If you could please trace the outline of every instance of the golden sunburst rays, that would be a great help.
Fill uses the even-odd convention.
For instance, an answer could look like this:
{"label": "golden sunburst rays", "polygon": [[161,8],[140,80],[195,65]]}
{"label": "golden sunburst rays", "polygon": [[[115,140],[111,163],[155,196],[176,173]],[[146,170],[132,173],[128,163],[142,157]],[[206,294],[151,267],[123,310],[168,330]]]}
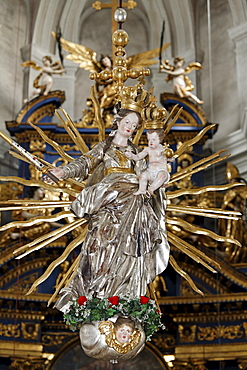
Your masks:
{"label": "golden sunburst rays", "polygon": [[[199,263],[212,272],[217,272],[211,265],[217,267],[215,268],[220,269],[220,265],[197,248],[177,236],[174,230],[174,227],[178,227],[189,234],[202,235],[209,237],[218,242],[229,242],[238,246],[241,247],[241,243],[237,240],[218,235],[210,230],[202,228],[196,225],[192,225],[181,218],[175,217],[170,217],[166,214],[166,221],[168,225],[170,225],[174,232],[167,231],[168,239],[169,243],[179,250],[187,255],[195,261]],[[171,203],[167,205],[167,212],[170,212],[180,214],[187,214],[206,217],[238,220],[241,216],[241,212],[231,211],[231,212],[216,208],[190,206],[174,205]],[[174,183],[180,180],[206,168],[224,159],[229,156],[219,157],[224,150],[222,150],[189,166],[185,169],[178,172],[171,176],[169,184]],[[194,196],[204,194],[213,191],[224,191],[240,184],[226,184],[228,185],[209,186],[198,188],[183,189],[167,192],[167,198],[169,202],[184,195]],[[203,296],[203,294],[197,287],[189,275],[179,267],[174,258],[170,255],[170,263],[176,272],[186,279],[192,289]],[[196,198],[194,197],[192,202],[196,204]],[[184,149],[189,145],[183,145]]]}
{"label": "golden sunburst rays", "polygon": [[[66,122],[62,117],[56,109],[56,114],[59,118],[67,132],[80,152],[84,153],[88,151],[88,147],[81,136],[70,117],[64,109],[60,108],[66,118]],[[56,152],[60,155],[61,159],[65,161],[65,163],[70,162],[75,159],[65,152],[58,143],[48,137],[42,129],[30,122],[28,123],[39,133],[41,137],[44,141],[52,146]],[[61,184],[63,184],[63,189],[67,188],[66,184],[70,185],[74,185],[78,186],[82,188],[85,186],[85,182],[79,182],[74,179],[69,178],[59,182]],[[37,157],[41,162],[51,169],[55,167],[44,160]],[[70,195],[76,196],[75,194]],[[65,192],[67,190],[62,190]]]}
{"label": "golden sunburst rays", "polygon": [[170,255],[169,262],[175,271],[186,280],[192,289],[196,292],[202,296],[204,296],[204,293],[199,289],[197,287],[192,279],[185,271],[181,269],[172,255]]}
{"label": "golden sunburst rays", "polygon": [[[27,243],[14,250],[13,253],[16,257],[16,259],[20,259],[35,251],[39,250],[48,246],[62,237],[80,228],[79,234],[65,249],[61,256],[50,264],[44,274],[38,279],[34,283],[27,294],[32,293],[36,288],[40,284],[46,280],[57,266],[67,259],[71,252],[84,241],[87,228],[87,221],[84,219],[75,219],[73,213],[67,209],[72,201],[55,200],[48,200],[16,199],[1,203],[0,211],[12,210],[13,211],[33,211],[43,209],[51,209],[65,208],[65,210],[55,214],[35,216],[30,219],[23,221],[14,221],[1,227],[0,231],[9,231],[16,228],[20,230],[44,223],[52,224],[66,218],[68,223],[58,228]],[[50,192],[65,193],[75,199],[85,185],[85,182],[79,182],[74,179],[70,179],[60,180],[58,184],[51,185],[36,179],[27,180],[13,175],[8,177],[0,177],[0,181],[7,182],[16,182],[26,186],[32,186],[41,187]],[[76,127],[67,113],[62,108],[61,110],[65,118],[65,121],[57,111],[56,113],[74,143],[82,153],[88,152],[88,148]],[[31,123],[29,123],[40,135],[43,140],[52,146],[65,163],[70,162],[74,159],[64,151],[55,141],[51,140],[43,130]],[[59,285],[61,287],[64,282],[67,284],[73,276],[73,273],[76,271],[79,261],[78,257],[76,262],[74,262],[62,281]],[[55,167],[41,158],[38,158],[49,170]],[[13,156],[23,161],[22,156],[14,151],[9,151]],[[28,163],[30,164],[29,160],[23,159]]]}
{"label": "golden sunburst rays", "polygon": [[[164,134],[167,135],[174,124],[180,115],[183,109],[183,107],[182,107],[178,109],[178,104],[176,104],[172,109],[166,120],[166,127],[164,127]],[[172,117],[172,119],[167,125],[167,123]],[[172,115],[176,114],[175,115],[175,116]]]}
{"label": "golden sunburst rays", "polygon": [[199,141],[206,133],[208,131],[216,126],[216,124],[211,124],[213,125],[210,125],[201,130],[195,137],[183,143],[180,147],[174,154],[175,158],[179,157],[179,156],[185,152],[187,148],[193,145]]}
{"label": "golden sunburst rays", "polygon": [[238,220],[241,216],[241,213],[236,211],[230,211],[230,215],[228,210],[224,210],[215,208],[210,208],[196,207],[188,206],[172,205],[168,205],[167,207],[167,211],[174,212],[182,213],[201,216],[213,218],[225,218],[234,220]]}
{"label": "golden sunburst rays", "polygon": [[105,129],[104,122],[102,118],[99,100],[98,101],[96,87],[94,84],[91,88],[90,92],[90,96],[92,100],[94,106],[95,114],[95,120],[97,121],[98,125],[99,132],[98,135],[99,141],[103,141],[105,138]]}
{"label": "golden sunburst rays", "polygon": [[37,238],[34,240],[20,247],[15,250],[14,254],[22,253],[16,257],[16,259],[20,259],[31,253],[44,247],[45,247],[61,237],[69,233],[86,222],[84,219],[78,219],[80,220],[75,220],[69,224],[65,225]]}
{"label": "golden sunburst rays", "polygon": [[189,232],[192,234],[200,235],[204,235],[210,237],[210,238],[220,242],[227,242],[238,245],[240,247],[241,247],[241,243],[237,240],[236,239],[232,239],[222,236],[219,235],[210,230],[202,228],[198,226],[193,225],[182,219],[181,218],[173,217],[166,216],[166,220],[167,224],[180,227],[184,230]]}
{"label": "golden sunburst rays", "polygon": [[57,284],[56,289],[51,298],[50,298],[48,302],[48,306],[49,306],[51,302],[55,299],[61,289],[62,288],[68,286],[69,282],[73,279],[74,275],[76,274],[79,267],[80,260],[81,254],[79,254],[72,264],[69,269],[64,275],[62,279],[58,285]]}
{"label": "golden sunburst rays", "polygon": [[1,202],[2,205],[7,204],[4,206],[0,207],[0,211],[6,211],[15,210],[13,211],[22,210],[37,210],[44,209],[57,208],[59,203],[59,207],[67,207],[69,206],[71,202],[69,201],[44,201],[42,202],[38,201],[35,205],[31,200],[30,202],[26,201],[22,203],[17,200],[13,206],[13,202]]}
{"label": "golden sunburst rays", "polygon": [[[79,182],[74,179],[70,179],[72,178],[61,181],[60,179],[60,186],[62,186],[67,183],[76,185],[78,187],[83,187],[85,186],[85,182]],[[14,157],[27,163],[32,164],[29,160],[18,153],[11,150],[7,151]],[[36,158],[49,169],[53,169],[54,167],[53,165],[41,158],[36,155],[35,156]],[[46,134],[44,133],[43,133],[44,135]],[[41,131],[43,132],[42,129]],[[43,188],[45,187],[44,185]],[[51,187],[50,189],[52,189]],[[64,187],[63,188],[64,190]]]}
{"label": "golden sunburst rays", "polygon": [[[216,159],[222,160],[222,157],[219,157],[220,155],[221,154],[227,150],[223,149],[209,156],[198,161],[193,163],[189,166],[172,175],[171,174],[171,178],[170,182],[173,181],[177,181],[181,179],[186,176],[190,175],[190,176],[196,172],[198,172],[202,170],[201,165],[203,165],[207,163],[208,161],[208,166],[213,164],[213,162],[212,161]],[[192,170],[196,171],[192,173]]]}
{"label": "golden sunburst rays", "polygon": [[176,235],[168,231],[167,230],[167,235],[169,243],[173,245],[178,249],[189,256],[190,257],[198,263],[202,264],[205,267],[212,272],[217,272],[213,267],[208,264],[210,264],[214,266],[219,269],[220,269],[220,265],[214,260],[209,257],[204,253],[198,249],[199,248],[193,246],[187,242]]}
{"label": "golden sunburst rays", "polygon": [[[48,184],[42,181],[34,179],[28,180],[15,176],[0,176],[0,181],[5,182],[16,182],[23,185],[30,187],[32,186],[44,188],[44,189],[52,192],[56,192],[65,193],[73,197],[77,197],[78,193],[79,194],[80,190],[66,186],[67,180],[68,179],[60,181],[59,180],[59,184],[56,184],[56,186]],[[85,183],[82,183],[76,182],[80,185],[81,189],[83,188]],[[58,208],[60,204],[58,200],[57,206]]]}
{"label": "golden sunburst rays", "polygon": [[[57,266],[58,266],[66,260],[71,252],[78,246],[83,243],[84,240],[87,232],[87,221],[83,219],[80,220],[75,222],[73,226],[75,226],[73,228],[80,226],[81,226],[82,230],[79,236],[78,236],[70,243],[68,245],[65,249],[61,256],[60,256],[50,264],[44,273],[44,274],[39,277],[33,284],[29,290],[26,294],[30,294],[41,284],[48,278]],[[69,280],[67,275],[66,279],[68,284],[72,276],[71,276]],[[54,294],[53,297],[55,298]],[[69,269],[68,272],[69,274]]]}
{"label": "golden sunburst rays", "polygon": [[174,199],[184,195],[199,195],[204,194],[209,192],[218,191],[225,191],[237,186],[242,186],[245,184],[241,183],[230,183],[232,184],[220,185],[216,185],[208,186],[197,188],[183,189],[179,189],[172,192],[167,191],[166,194],[168,200]]}
{"label": "golden sunburst rays", "polygon": [[45,142],[53,147],[56,151],[61,157],[63,159],[67,162],[71,162],[74,158],[65,152],[58,143],[51,139],[46,135],[44,131],[37,126],[30,122],[28,122],[30,126],[34,128],[40,135]]}
{"label": "golden sunburst rays", "polygon": [[84,154],[85,153],[88,151],[88,148],[86,144],[75,125],[74,124],[71,118],[66,111],[62,108],[60,108],[61,112],[62,112],[66,119],[65,121],[57,109],[55,112],[55,113],[62,123],[65,129],[70,137],[76,145],[77,146],[79,151]]}
{"label": "golden sunburst rays", "polygon": [[169,185],[174,183],[186,177],[191,176],[196,173],[202,171],[215,164],[226,159],[230,156],[230,154],[220,157],[219,156],[222,151],[219,152],[214,154],[213,157],[218,156],[219,158],[214,159],[212,160],[208,157],[198,161],[187,167],[186,169],[182,170],[171,176],[171,178],[169,182]]}
{"label": "golden sunburst rays", "polygon": [[[62,211],[54,215],[44,216],[38,216],[34,217],[30,220],[22,221],[14,221],[0,227],[0,232],[8,230],[12,228],[17,228],[28,227],[36,225],[42,222],[47,222],[49,223],[56,222],[74,215],[72,212],[68,211]],[[0,207],[0,211],[2,210]],[[30,209],[30,207],[27,208]],[[22,209],[24,208],[19,208]]]}

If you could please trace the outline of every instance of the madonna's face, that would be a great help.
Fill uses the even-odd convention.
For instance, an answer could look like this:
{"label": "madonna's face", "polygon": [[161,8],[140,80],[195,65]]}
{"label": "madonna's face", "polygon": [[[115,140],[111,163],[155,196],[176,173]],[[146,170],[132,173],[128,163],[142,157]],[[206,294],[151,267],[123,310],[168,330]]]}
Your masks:
{"label": "madonna's face", "polygon": [[128,138],[133,134],[138,124],[139,120],[139,119],[136,113],[132,112],[134,113],[130,113],[123,118],[122,119],[119,123],[118,121],[118,133],[122,136]]}
{"label": "madonna's face", "polygon": [[130,340],[130,336],[131,336],[133,330],[132,329],[130,326],[124,324],[116,330],[116,338],[118,342],[122,344],[126,343]]}

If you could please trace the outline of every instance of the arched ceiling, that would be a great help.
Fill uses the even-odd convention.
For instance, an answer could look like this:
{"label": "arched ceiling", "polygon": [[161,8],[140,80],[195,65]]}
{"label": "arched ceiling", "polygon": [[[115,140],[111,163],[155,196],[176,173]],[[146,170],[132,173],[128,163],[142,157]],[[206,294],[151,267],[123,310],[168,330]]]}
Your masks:
{"label": "arched ceiling", "polygon": [[[165,42],[171,42],[174,55],[194,48],[194,43],[193,14],[191,0],[155,0],[155,2],[148,0],[139,0],[137,9],[127,11],[129,13],[133,12],[142,24],[142,26],[149,38],[148,43],[150,48],[156,47],[158,41],[160,37],[162,23],[165,19]],[[41,0],[40,3],[33,33],[33,38],[32,43],[39,46],[43,49],[52,52],[54,47],[54,43],[50,35],[52,30],[56,30],[58,24],[60,24],[63,34],[65,38],[79,44],[81,31],[83,24],[96,12],[91,6],[93,1],[89,0]],[[95,27],[102,27],[102,24],[95,24]],[[105,17],[106,12],[102,9],[102,13]],[[127,17],[126,26],[128,22]],[[134,35],[135,37],[140,35]]]}

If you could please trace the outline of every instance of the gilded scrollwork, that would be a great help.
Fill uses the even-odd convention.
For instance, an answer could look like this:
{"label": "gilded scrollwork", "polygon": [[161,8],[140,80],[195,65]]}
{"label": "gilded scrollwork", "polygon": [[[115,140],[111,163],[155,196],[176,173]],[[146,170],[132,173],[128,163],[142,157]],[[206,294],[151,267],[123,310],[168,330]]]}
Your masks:
{"label": "gilded scrollwork", "polygon": [[247,322],[243,322],[243,327],[245,331],[245,336],[247,340]]}
{"label": "gilded scrollwork", "polygon": [[157,275],[153,282],[153,287],[157,296],[157,298],[161,298],[159,297],[164,296],[165,292],[169,291],[167,289],[167,288],[165,280],[163,276],[161,275]]}
{"label": "gilded scrollwork", "polygon": [[32,165],[29,165],[30,177],[30,179],[40,181],[42,180],[42,172],[37,169],[37,168]]}
{"label": "gilded scrollwork", "polygon": [[23,191],[23,186],[19,184],[16,182],[10,182],[6,183],[1,183],[0,186],[0,199],[1,201],[5,201],[11,199],[16,199]]}
{"label": "gilded scrollwork", "polygon": [[0,323],[0,336],[11,338],[10,337],[16,338],[20,337],[20,324],[6,324]]}
{"label": "gilded scrollwork", "polygon": [[173,365],[172,369],[175,370],[208,370],[208,369],[205,365],[205,360],[195,359],[190,359],[185,361],[175,360],[173,363]]}
{"label": "gilded scrollwork", "polygon": [[60,146],[63,150],[68,152],[73,151],[74,151],[78,152],[79,150],[78,146],[76,145],[71,146],[68,144],[64,144],[66,145],[60,145]]}
{"label": "gilded scrollwork", "polygon": [[41,340],[42,344],[46,345],[47,346],[55,346],[59,345],[63,343],[63,341],[66,337],[65,335],[57,334],[46,334],[42,336]]}
{"label": "gilded scrollwork", "polygon": [[192,289],[188,284],[186,281],[181,281],[180,284],[180,295],[184,297],[195,296],[193,297],[197,296],[197,293],[192,290]]}
{"label": "gilded scrollwork", "polygon": [[176,344],[176,340],[174,336],[170,335],[159,335],[154,337],[153,336],[152,340],[158,348],[159,348],[163,349],[174,348]]}
{"label": "gilded scrollwork", "polygon": [[46,148],[46,142],[45,144],[44,140],[38,139],[31,139],[30,142],[30,151],[44,151]]}
{"label": "gilded scrollwork", "polygon": [[34,273],[27,276],[22,279],[19,279],[18,286],[15,283],[8,288],[7,291],[10,292],[15,292],[18,290],[19,293],[26,293],[29,289],[30,287],[37,278],[39,274],[37,272]]}
{"label": "gilded scrollwork", "polygon": [[212,341],[216,339],[221,338],[232,340],[236,339],[237,338],[242,338],[244,334],[243,329],[240,325],[232,325],[228,326],[222,325],[220,325],[213,328],[214,327],[198,327],[198,340],[202,341],[204,340],[208,341]]}
{"label": "gilded scrollwork", "polygon": [[12,362],[8,369],[11,370],[44,370],[47,368],[46,364],[47,360],[44,358],[27,358],[29,359],[19,358],[16,357],[12,359],[11,358]]}

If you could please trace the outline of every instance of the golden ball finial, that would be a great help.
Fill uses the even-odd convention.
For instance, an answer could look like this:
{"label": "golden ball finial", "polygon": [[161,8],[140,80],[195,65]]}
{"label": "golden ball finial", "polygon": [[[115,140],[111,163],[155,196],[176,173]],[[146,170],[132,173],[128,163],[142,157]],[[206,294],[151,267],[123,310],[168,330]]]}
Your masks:
{"label": "golden ball finial", "polygon": [[234,179],[239,178],[240,176],[239,172],[236,166],[229,162],[228,162],[226,166],[226,177],[228,181],[230,181]]}
{"label": "golden ball finial", "polygon": [[168,158],[172,158],[174,156],[174,152],[171,148],[167,147],[164,151],[164,155]]}
{"label": "golden ball finial", "polygon": [[112,38],[113,45],[116,47],[126,47],[128,43],[129,39],[127,32],[122,29],[118,29],[120,30],[117,30],[113,33]]}

